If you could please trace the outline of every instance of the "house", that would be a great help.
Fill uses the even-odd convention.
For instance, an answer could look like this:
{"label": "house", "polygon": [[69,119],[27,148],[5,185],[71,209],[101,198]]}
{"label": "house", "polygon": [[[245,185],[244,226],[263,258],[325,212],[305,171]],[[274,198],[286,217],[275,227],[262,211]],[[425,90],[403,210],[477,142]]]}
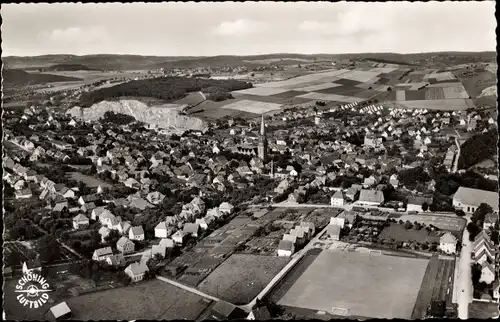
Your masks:
{"label": "house", "polygon": [[148,201],[152,204],[157,205],[161,203],[165,197],[166,196],[157,191],[149,193],[146,197],[147,201]]}
{"label": "house", "polygon": [[498,213],[499,206],[498,203],[498,193],[477,189],[463,187],[459,187],[459,188],[453,197],[453,205],[455,209],[459,209],[463,210],[466,214],[470,214],[474,213],[481,203],[485,203],[492,207],[493,211]]}
{"label": "house", "polygon": [[36,260],[32,260],[27,262],[23,262],[22,269],[23,275],[25,275],[31,272],[41,272],[42,268],[42,265],[40,260],[39,259],[39,258],[34,259]]}
{"label": "house", "polygon": [[492,284],[495,279],[495,272],[494,268],[491,263],[485,262],[482,265],[481,273],[481,277],[479,281],[480,282],[484,282],[487,284]]}
{"label": "house", "polygon": [[166,246],[161,244],[157,245],[153,245],[151,250],[152,256],[156,256],[154,255],[159,254],[164,258],[166,254]]}
{"label": "house", "polygon": [[457,238],[453,235],[451,233],[447,232],[442,236],[440,238],[439,249],[445,253],[450,254],[455,254],[456,252]]}
{"label": "house", "polygon": [[78,203],[83,206],[84,205],[91,202],[95,202],[100,198],[96,195],[92,194],[93,195],[88,195],[82,196],[78,199]]}
{"label": "house", "polygon": [[274,190],[277,194],[282,194],[289,188],[289,184],[288,180],[284,179],[285,180],[282,180]]}
{"label": "house", "polygon": [[181,230],[177,230],[172,236],[172,240],[178,245],[182,245],[184,240],[185,235],[183,231]]}
{"label": "house", "polygon": [[121,234],[127,234],[130,232],[130,228],[132,227],[129,221],[121,221],[121,219],[120,217],[116,217],[116,218],[111,220],[111,227],[108,228],[115,230],[116,230]]}
{"label": "house", "polygon": [[231,204],[227,202],[224,202],[219,205],[219,209],[222,213],[227,214],[231,214],[233,212],[234,208]]}
{"label": "house", "polygon": [[159,245],[161,245],[167,248],[174,248],[175,244],[173,240],[169,238],[163,238],[162,240],[161,238]]}
{"label": "house", "polygon": [[361,189],[362,189],[362,187],[358,185],[353,185],[347,190],[346,195],[346,196],[349,200],[353,201],[357,200]]}
{"label": "house", "polygon": [[335,192],[335,193],[331,198],[331,206],[337,206],[342,207],[344,204],[344,197],[342,191],[338,190],[340,191]]}
{"label": "house", "polygon": [[282,240],[290,241],[295,245],[297,242],[297,237],[296,235],[288,234],[284,234]]}
{"label": "house", "polygon": [[121,253],[117,254],[115,254],[110,256],[106,258],[106,263],[111,266],[123,266],[127,263],[126,262],[124,255]]}
{"label": "house", "polygon": [[486,262],[492,263],[494,260],[494,255],[493,251],[488,249],[489,248],[484,247],[484,248],[474,253],[474,261],[479,264],[482,265]]}
{"label": "house", "polygon": [[384,201],[384,196],[382,191],[362,189],[360,193],[360,196],[358,201],[356,202],[362,205],[374,206],[378,206],[382,204]]}
{"label": "house", "polygon": [[251,310],[246,319],[249,320],[262,320],[260,321],[267,320],[271,320],[272,318],[270,313],[266,306],[262,306]]}
{"label": "house", "polygon": [[493,297],[497,302],[500,300],[500,283],[499,279],[496,279],[493,283],[492,285]]}
{"label": "house", "polygon": [[113,253],[111,247],[103,247],[105,248],[100,248],[95,250],[93,254],[92,259],[96,261],[101,261],[106,260],[106,258],[112,255],[113,255]]}
{"label": "house", "polygon": [[89,220],[85,215],[81,214],[79,214],[73,218],[73,226],[75,230],[82,228],[85,228],[89,226]]}
{"label": "house", "polygon": [[135,189],[139,189],[141,188],[141,184],[136,180],[133,178],[128,178],[122,183],[127,187]]}
{"label": "house", "polygon": [[295,249],[295,247],[292,241],[286,240],[280,240],[277,252],[278,256],[283,257],[289,257],[294,253]]}
{"label": "house", "polygon": [[199,225],[200,229],[206,230],[207,228],[208,230],[208,224],[205,218],[199,218],[195,220],[195,224]]}
{"label": "house", "polygon": [[211,216],[215,218],[219,218],[224,216],[224,213],[217,208],[212,208],[207,211],[207,215],[205,216]]}
{"label": "house", "polygon": [[134,226],[136,227],[131,227],[129,230],[129,239],[132,240],[143,241],[145,238],[145,234],[143,229],[142,226]]}
{"label": "house", "polygon": [[196,237],[194,238],[198,237],[199,227],[199,225],[195,223],[186,223],[183,228],[183,231],[184,235],[189,236]]}
{"label": "house", "polygon": [[15,199],[28,199],[32,197],[32,191],[29,189],[23,189],[19,191],[16,191],[15,194]]}
{"label": "house", "polygon": [[117,250],[123,253],[124,254],[131,253],[135,251],[135,246],[134,242],[130,240],[126,237],[123,236],[117,241],[116,246]]}
{"label": "house", "polygon": [[425,210],[428,210],[428,206],[430,206],[433,202],[433,198],[431,197],[414,196],[410,196],[408,199],[407,206],[407,211],[413,211],[422,212],[424,211],[422,206],[425,204],[427,205],[427,209]]}
{"label": "house", "polygon": [[168,238],[171,232],[171,227],[170,229],[165,220],[164,222],[160,222],[155,228],[155,237],[158,238]]}
{"label": "house", "polygon": [[247,315],[245,311],[238,307],[228,302],[219,299],[211,309],[211,318],[220,321],[227,320],[244,319]]}
{"label": "house", "polygon": [[98,232],[101,236],[101,240],[104,244],[105,241],[105,239],[110,233],[110,229],[106,227],[101,227],[98,231]]}
{"label": "house", "polygon": [[125,273],[130,277],[132,282],[137,282],[143,280],[143,279],[145,275],[149,270],[146,264],[144,263],[140,263],[136,262],[131,264],[125,269]]}
{"label": "house", "polygon": [[329,225],[336,225],[342,227],[340,228],[344,228],[345,224],[346,218],[340,217],[331,217],[330,220]]}
{"label": "house", "polygon": [[398,188],[399,184],[399,179],[398,181],[397,176],[396,174],[392,174],[389,180],[389,184],[390,184],[396,189]]}
{"label": "house", "polygon": [[491,212],[490,212],[485,215],[485,219],[483,223],[483,230],[487,230],[494,226],[496,221],[498,221],[498,214],[495,214]]}
{"label": "house", "polygon": [[63,302],[51,307],[47,313],[45,315],[45,319],[49,321],[54,321],[67,320],[71,319],[72,315],[72,312],[66,302]]}
{"label": "house", "polygon": [[335,225],[329,224],[327,228],[327,235],[332,239],[337,241],[341,239],[340,238],[341,227],[337,225]]}
{"label": "house", "polygon": [[307,231],[308,236],[313,236],[315,233],[315,228],[316,228],[313,222],[306,222],[302,221],[301,223],[300,221],[300,227],[305,228]]}

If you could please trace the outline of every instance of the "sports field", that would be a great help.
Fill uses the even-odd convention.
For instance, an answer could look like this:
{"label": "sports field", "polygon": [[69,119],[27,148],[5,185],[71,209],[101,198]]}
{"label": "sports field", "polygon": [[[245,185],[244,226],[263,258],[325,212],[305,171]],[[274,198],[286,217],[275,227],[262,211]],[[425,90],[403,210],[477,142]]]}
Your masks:
{"label": "sports field", "polygon": [[428,264],[428,260],[402,257],[366,254],[354,252],[332,251],[323,251],[278,303],[280,305],[305,308],[330,312],[343,312],[347,315],[380,318],[398,318],[407,319],[411,317],[415,302]]}

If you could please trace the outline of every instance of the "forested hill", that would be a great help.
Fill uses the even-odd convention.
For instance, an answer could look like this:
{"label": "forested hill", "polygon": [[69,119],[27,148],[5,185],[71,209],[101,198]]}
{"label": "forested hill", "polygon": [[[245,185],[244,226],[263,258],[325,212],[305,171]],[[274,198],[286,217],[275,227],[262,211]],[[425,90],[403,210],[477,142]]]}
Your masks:
{"label": "forested hill", "polygon": [[163,100],[169,102],[177,100],[185,97],[187,93],[191,92],[208,90],[212,93],[217,92],[229,92],[253,87],[252,83],[235,80],[221,80],[175,77],[163,77],[131,81],[110,87],[104,88],[90,92],[83,93],[80,98],[80,106],[84,107],[88,107],[95,103],[105,100],[112,100],[121,97],[150,97]]}
{"label": "forested hill", "polygon": [[73,77],[69,77],[57,75],[47,74],[43,74],[29,73],[25,71],[16,69],[4,69],[2,73],[4,83],[3,83],[5,87],[14,86],[23,86],[30,85],[43,84],[53,82],[78,81],[83,79]]}

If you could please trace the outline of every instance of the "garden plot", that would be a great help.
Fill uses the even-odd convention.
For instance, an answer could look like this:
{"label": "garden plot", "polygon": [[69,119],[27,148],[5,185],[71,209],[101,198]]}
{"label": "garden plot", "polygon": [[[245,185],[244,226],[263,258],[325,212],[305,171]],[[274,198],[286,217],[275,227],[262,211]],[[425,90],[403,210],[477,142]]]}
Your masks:
{"label": "garden plot", "polygon": [[380,318],[399,318],[406,319],[410,318],[429,260],[391,256],[365,254],[356,252],[332,251],[323,251],[277,304],[281,305],[329,312],[340,310],[346,315]]}
{"label": "garden plot", "polygon": [[286,89],[270,87],[253,87],[255,88],[251,88],[242,90],[235,91],[232,93],[239,94],[245,94],[261,96],[269,96],[278,94],[283,93],[289,91]]}
{"label": "garden plot", "polygon": [[226,109],[237,110],[257,114],[263,114],[272,111],[281,109],[282,104],[271,103],[261,102],[246,100],[241,101],[235,102],[224,106],[221,108]]}
{"label": "garden plot", "polygon": [[224,263],[219,266],[202,282],[198,285],[198,289],[209,294],[238,305],[250,302],[271,280],[286,264],[289,258],[243,254],[232,254]]}
{"label": "garden plot", "polygon": [[446,99],[442,100],[420,100],[406,101],[402,103],[406,108],[419,109],[439,110],[448,111],[457,111],[466,110],[469,108],[473,107],[473,102],[469,99]]}
{"label": "garden plot", "polygon": [[313,92],[306,94],[298,96],[298,97],[303,98],[313,99],[317,100],[334,101],[348,103],[359,101],[359,98],[333,94],[325,94],[316,92]]}
{"label": "garden plot", "polygon": [[426,88],[425,93],[425,99],[428,100],[437,100],[446,99],[445,94],[442,88],[434,87],[430,88]]}

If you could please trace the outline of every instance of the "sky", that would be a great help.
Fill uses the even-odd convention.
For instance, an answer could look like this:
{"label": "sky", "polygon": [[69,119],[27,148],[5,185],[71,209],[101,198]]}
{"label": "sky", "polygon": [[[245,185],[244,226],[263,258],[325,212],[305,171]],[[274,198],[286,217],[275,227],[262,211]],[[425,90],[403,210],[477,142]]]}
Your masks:
{"label": "sky", "polygon": [[412,53],[443,51],[496,51],[496,36],[495,1],[483,2],[421,2],[339,3],[315,2],[264,3],[260,2],[189,3],[77,4],[12,4],[2,5],[2,56],[30,56],[46,54],[132,54],[162,56],[252,55],[274,53],[325,53],[329,54],[379,52]]}

